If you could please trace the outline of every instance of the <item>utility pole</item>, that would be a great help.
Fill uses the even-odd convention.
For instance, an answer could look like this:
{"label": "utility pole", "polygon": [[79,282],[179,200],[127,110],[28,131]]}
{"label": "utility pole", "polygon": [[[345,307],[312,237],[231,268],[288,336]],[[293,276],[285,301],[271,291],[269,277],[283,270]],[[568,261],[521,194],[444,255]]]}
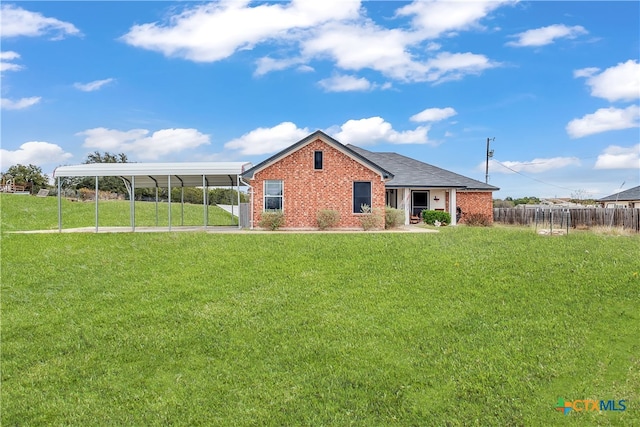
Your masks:
{"label": "utility pole", "polygon": [[489,177],[489,159],[493,157],[494,151],[495,150],[490,150],[490,141],[495,141],[495,137],[493,138],[487,138],[486,155],[486,164],[485,181],[488,185]]}

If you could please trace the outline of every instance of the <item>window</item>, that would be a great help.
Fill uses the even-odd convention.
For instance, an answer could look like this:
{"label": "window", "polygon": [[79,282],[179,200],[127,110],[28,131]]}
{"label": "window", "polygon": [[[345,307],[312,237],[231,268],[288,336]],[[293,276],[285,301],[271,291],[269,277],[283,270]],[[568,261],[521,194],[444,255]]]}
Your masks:
{"label": "window", "polygon": [[323,152],[321,151],[315,151],[314,154],[314,169],[317,170],[322,170],[323,168]]}
{"label": "window", "polygon": [[264,211],[277,210],[283,210],[283,180],[266,180],[264,186]]}
{"label": "window", "polygon": [[353,213],[362,213],[361,205],[366,205],[371,207],[371,182],[356,181],[353,185]]}

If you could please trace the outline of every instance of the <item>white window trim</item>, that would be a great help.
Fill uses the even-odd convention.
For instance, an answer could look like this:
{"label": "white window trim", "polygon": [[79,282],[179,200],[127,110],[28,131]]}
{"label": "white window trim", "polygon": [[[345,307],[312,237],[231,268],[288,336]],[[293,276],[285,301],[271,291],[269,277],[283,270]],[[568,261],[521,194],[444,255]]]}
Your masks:
{"label": "white window trim", "polygon": [[[284,213],[284,198],[285,194],[284,189],[284,180],[280,179],[272,179],[268,180],[264,180],[263,183],[263,212],[274,211],[270,209],[268,210],[266,207],[266,198],[269,197],[280,197],[281,199],[281,207],[280,211]],[[267,182],[274,182],[272,181],[277,181],[281,183],[282,195],[280,196],[268,196],[266,190],[267,186]]]}
{"label": "white window trim", "polygon": [[352,182],[352,198],[351,202],[352,208],[352,215],[366,215],[362,212],[353,212],[353,208],[355,196],[355,184],[358,183],[365,183],[363,182],[369,183],[370,187],[369,195],[369,199],[370,203],[369,206],[373,211],[372,201],[373,203],[373,185],[372,181],[362,180],[355,180],[353,181]]}

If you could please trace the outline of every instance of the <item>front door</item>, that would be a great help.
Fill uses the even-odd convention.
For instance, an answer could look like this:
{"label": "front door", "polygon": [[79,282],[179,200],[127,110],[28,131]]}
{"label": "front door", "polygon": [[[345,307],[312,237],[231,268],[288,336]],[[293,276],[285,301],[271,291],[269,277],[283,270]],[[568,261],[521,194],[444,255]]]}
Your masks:
{"label": "front door", "polygon": [[429,198],[429,191],[412,191],[412,215],[420,216],[420,213],[424,210],[428,209],[429,205],[428,206]]}

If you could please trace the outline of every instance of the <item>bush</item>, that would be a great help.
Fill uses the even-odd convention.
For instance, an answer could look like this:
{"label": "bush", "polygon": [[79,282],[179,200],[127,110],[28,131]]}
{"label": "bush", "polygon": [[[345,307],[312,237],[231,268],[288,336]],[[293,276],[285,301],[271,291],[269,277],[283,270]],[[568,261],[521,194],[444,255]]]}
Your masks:
{"label": "bush", "polygon": [[284,213],[281,211],[267,211],[263,212],[258,223],[261,228],[270,229],[268,230],[274,231],[281,227],[284,223],[285,218],[284,217]]}
{"label": "bush", "polygon": [[389,207],[385,207],[385,229],[389,229],[398,227],[404,225],[405,219],[405,212],[402,210]]}
{"label": "bush", "polygon": [[378,208],[372,211],[370,206],[366,205],[362,205],[361,208],[362,215],[360,216],[360,220],[362,228],[366,231],[373,229],[378,229],[383,227],[385,218]]}
{"label": "bush", "polygon": [[451,223],[451,217],[449,213],[443,211],[423,210],[421,213],[422,218],[425,223],[430,225],[434,225],[437,220],[443,225],[447,225]]}
{"label": "bush", "polygon": [[493,225],[490,217],[484,214],[475,213],[465,215],[464,219],[464,223],[469,226],[482,226],[487,227]]}
{"label": "bush", "polygon": [[317,214],[317,223],[320,230],[324,230],[328,228],[332,228],[336,226],[340,220],[340,214],[338,211],[327,209],[322,209]]}

